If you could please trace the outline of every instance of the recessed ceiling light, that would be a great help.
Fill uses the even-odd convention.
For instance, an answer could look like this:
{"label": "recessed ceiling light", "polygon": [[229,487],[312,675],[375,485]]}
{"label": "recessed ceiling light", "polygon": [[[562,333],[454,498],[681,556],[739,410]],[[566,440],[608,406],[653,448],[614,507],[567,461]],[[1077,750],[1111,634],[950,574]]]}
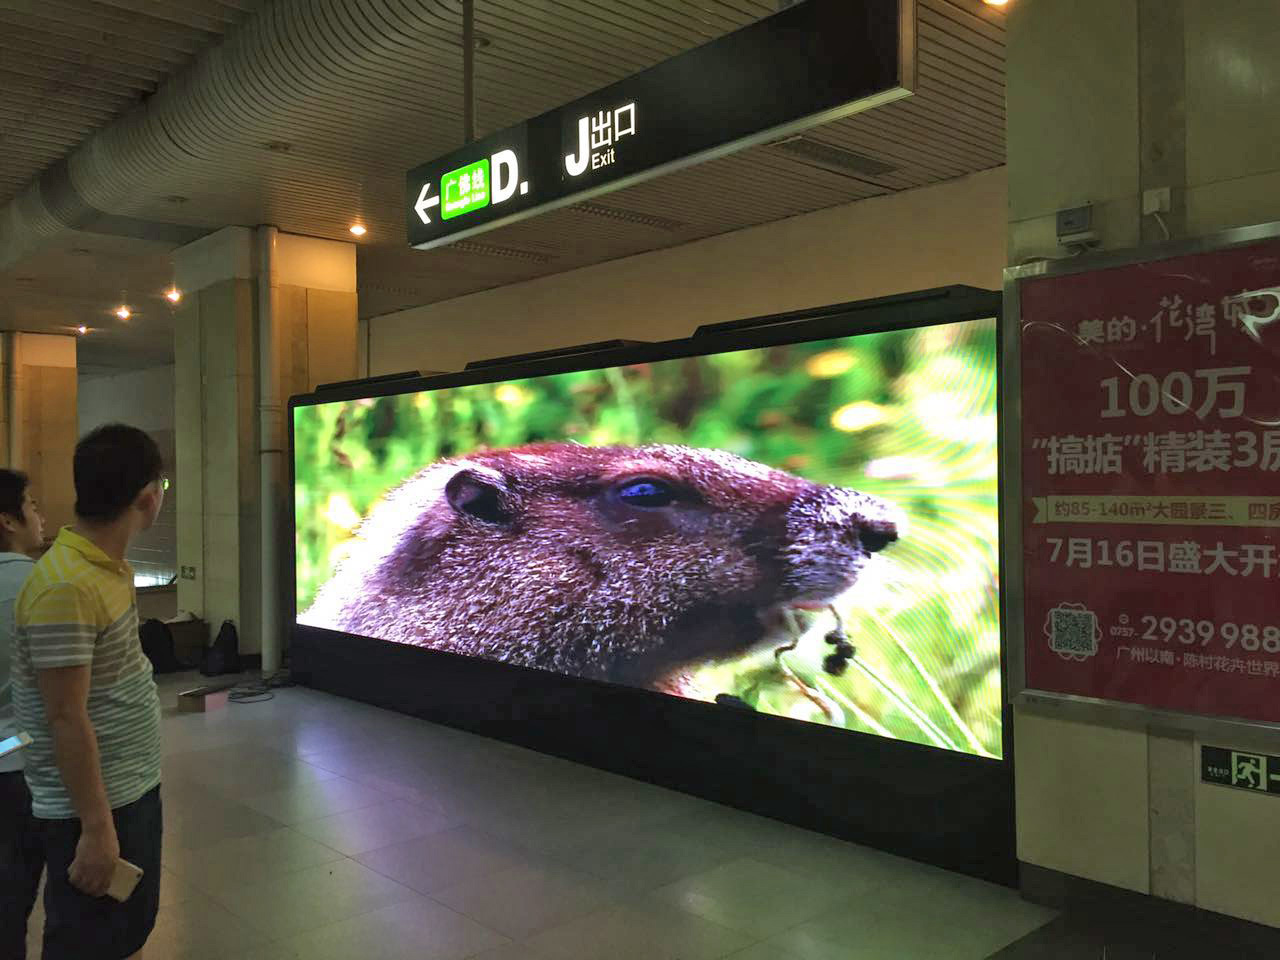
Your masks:
{"label": "recessed ceiling light", "polygon": [[983,0],[984,4],[994,7],[1005,7],[1010,0]]}
{"label": "recessed ceiling light", "polygon": [[366,227],[358,223],[350,226],[349,230],[354,235],[358,237],[363,236],[367,233]]}
{"label": "recessed ceiling light", "polygon": [[116,317],[123,321],[127,321],[132,316],[132,312],[127,305],[122,305],[114,311]]}
{"label": "recessed ceiling light", "polygon": [[167,300],[172,303],[175,304],[181,301],[182,297],[182,292],[175,287],[171,287],[164,295]]}

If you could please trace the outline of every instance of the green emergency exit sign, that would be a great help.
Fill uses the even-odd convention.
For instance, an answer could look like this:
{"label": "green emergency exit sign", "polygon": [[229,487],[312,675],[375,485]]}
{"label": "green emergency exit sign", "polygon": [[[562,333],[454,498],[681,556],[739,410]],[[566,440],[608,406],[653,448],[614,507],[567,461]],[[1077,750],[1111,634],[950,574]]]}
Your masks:
{"label": "green emergency exit sign", "polygon": [[1202,749],[1202,782],[1275,795],[1280,795],[1280,757],[1204,745]]}
{"label": "green emergency exit sign", "polygon": [[487,206],[490,201],[490,162],[487,158],[445,173],[441,179],[442,219],[448,220]]}

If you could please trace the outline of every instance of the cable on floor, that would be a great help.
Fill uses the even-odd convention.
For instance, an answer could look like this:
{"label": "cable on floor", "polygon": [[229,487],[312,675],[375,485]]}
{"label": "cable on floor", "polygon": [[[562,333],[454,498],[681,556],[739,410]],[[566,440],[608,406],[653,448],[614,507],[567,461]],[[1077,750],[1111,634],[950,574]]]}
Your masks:
{"label": "cable on floor", "polygon": [[228,695],[229,701],[237,703],[255,703],[268,701],[274,698],[274,690],[289,687],[293,685],[288,668],[283,668],[270,676],[255,680],[247,681],[234,687]]}

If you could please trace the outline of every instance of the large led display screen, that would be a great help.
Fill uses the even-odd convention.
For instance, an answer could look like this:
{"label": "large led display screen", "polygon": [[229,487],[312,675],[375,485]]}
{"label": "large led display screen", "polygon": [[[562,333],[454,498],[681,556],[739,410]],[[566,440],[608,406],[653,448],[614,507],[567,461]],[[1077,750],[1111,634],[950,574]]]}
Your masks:
{"label": "large led display screen", "polygon": [[302,625],[592,679],[990,757],[1002,755],[997,502],[996,320],[977,320],[340,401],[305,403],[294,408],[297,621]]}

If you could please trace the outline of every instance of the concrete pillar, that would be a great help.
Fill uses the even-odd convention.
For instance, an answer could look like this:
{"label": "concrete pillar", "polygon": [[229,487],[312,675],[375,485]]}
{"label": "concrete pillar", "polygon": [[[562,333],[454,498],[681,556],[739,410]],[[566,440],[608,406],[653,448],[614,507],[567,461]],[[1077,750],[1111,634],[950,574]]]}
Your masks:
{"label": "concrete pillar", "polygon": [[[1054,212],[1091,201],[1103,250],[1115,250],[1235,227],[1280,220],[1280,112],[1274,108],[1274,92],[1280,85],[1280,22],[1274,0],[1234,0],[1213,4],[1187,0],[1017,0],[1009,6],[1008,57],[1009,263],[1068,255],[1054,241]],[[1015,719],[1019,856],[1026,863],[1280,927],[1280,844],[1274,827],[1276,800],[1199,784],[1197,738],[1174,731],[1089,723],[1019,711]],[[1142,215],[1142,191],[1171,187],[1173,209],[1160,221]],[[1230,746],[1280,754],[1280,733],[1260,731]]]}
{"label": "concrete pillar", "polygon": [[[316,384],[356,376],[356,335],[355,250],[352,244],[277,233],[272,278],[260,277],[259,237],[268,232],[232,226],[183,248],[175,254],[175,276],[184,297],[176,313],[175,382],[177,468],[181,479],[178,501],[179,608],[200,614],[216,629],[226,619],[239,629],[242,653],[257,654],[263,650],[262,589],[273,589],[284,612],[291,608],[284,570],[273,575],[262,569],[262,494],[260,464],[263,436],[259,414],[261,362],[259,328],[263,303],[275,310],[281,348],[276,355],[283,397],[312,389]],[[283,516],[289,493],[281,485],[275,492]],[[260,299],[259,291],[264,282],[276,287],[276,296]],[[283,433],[285,410],[277,411]]]}
{"label": "concrete pillar", "polygon": [[24,333],[4,334],[4,438],[9,466],[29,473],[32,488],[44,512],[50,536],[73,521],[75,500],[72,462],[78,435],[77,391],[77,350],[75,337]]}

